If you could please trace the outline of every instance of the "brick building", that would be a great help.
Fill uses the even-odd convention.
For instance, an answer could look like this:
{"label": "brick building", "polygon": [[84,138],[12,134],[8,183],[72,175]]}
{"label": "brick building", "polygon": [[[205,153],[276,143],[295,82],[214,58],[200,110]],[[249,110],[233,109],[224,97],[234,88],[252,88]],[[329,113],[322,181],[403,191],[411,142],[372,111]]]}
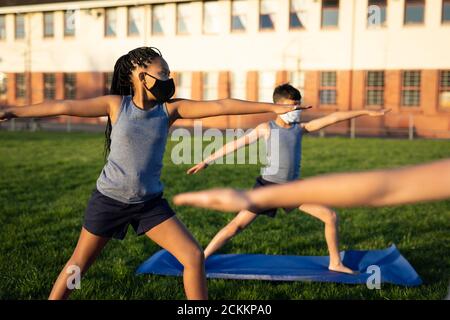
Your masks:
{"label": "brick building", "polygon": [[[387,107],[394,110],[384,119],[357,119],[358,130],[372,134],[395,132],[413,124],[418,136],[450,138],[450,0],[233,0],[204,1],[118,0],[70,1],[0,1],[0,104],[18,106],[50,99],[86,98],[107,93],[115,60],[124,53],[136,47],[145,45],[159,47],[169,64],[177,84],[177,97],[196,99],[213,99],[229,97],[270,102],[273,88],[277,84],[289,81],[303,91],[305,102],[316,106],[308,115],[313,116],[339,110],[352,110]],[[267,119],[271,115],[258,115],[204,120],[205,126],[231,127],[248,127]],[[349,123],[333,130],[348,130]],[[103,120],[93,119],[87,121],[98,122]]]}

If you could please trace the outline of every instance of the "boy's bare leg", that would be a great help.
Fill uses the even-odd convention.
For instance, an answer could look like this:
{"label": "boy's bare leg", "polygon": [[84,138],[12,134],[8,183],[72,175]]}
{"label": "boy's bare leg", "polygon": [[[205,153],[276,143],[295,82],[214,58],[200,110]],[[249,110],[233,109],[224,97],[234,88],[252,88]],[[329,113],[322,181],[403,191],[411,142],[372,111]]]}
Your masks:
{"label": "boy's bare leg", "polygon": [[206,259],[223,246],[233,237],[243,230],[255,220],[258,215],[247,210],[243,210],[237,214],[235,218],[231,221],[215,235],[204,251]]}
{"label": "boy's bare leg", "polygon": [[312,216],[321,220],[325,225],[325,236],[328,248],[330,259],[329,270],[346,273],[354,274],[355,272],[343,265],[340,257],[339,250],[339,246],[338,221],[338,217],[336,213],[331,209],[327,207],[321,205],[317,205],[303,204],[298,209]]}

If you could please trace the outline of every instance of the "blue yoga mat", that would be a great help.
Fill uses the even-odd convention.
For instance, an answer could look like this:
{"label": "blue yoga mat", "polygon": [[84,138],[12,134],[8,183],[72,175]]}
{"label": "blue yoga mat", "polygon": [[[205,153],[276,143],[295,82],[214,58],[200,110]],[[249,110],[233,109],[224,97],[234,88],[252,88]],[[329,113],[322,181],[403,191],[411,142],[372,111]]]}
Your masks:
{"label": "blue yoga mat", "polygon": [[[353,270],[359,271],[359,274],[351,275],[328,271],[329,256],[294,256],[251,254],[222,254],[214,255],[207,259],[205,266],[208,278],[241,279],[283,281],[304,281],[331,282],[353,284],[365,284],[374,272],[369,267],[374,265],[380,267],[381,283],[390,283],[405,286],[417,286],[422,284],[420,277],[409,263],[400,253],[394,244],[387,249],[362,251],[351,250],[340,252],[344,264]],[[183,267],[174,256],[165,250],[160,250],[137,268],[136,274],[152,274],[172,276],[182,276]]]}

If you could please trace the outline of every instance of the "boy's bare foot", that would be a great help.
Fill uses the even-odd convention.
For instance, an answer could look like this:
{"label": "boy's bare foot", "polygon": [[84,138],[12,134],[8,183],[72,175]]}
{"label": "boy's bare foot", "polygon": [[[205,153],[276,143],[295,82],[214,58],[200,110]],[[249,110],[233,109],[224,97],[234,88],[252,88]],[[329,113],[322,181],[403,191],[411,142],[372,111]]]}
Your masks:
{"label": "boy's bare foot", "polygon": [[340,264],[334,265],[329,264],[329,270],[332,271],[344,273],[350,274],[354,274],[358,273],[348,268],[341,263]]}

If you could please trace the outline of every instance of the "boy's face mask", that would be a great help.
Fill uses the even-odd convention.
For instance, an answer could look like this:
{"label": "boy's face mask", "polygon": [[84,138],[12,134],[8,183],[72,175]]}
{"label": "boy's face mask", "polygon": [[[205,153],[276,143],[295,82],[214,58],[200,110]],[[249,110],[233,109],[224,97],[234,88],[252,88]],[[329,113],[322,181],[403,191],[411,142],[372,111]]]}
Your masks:
{"label": "boy's face mask", "polygon": [[294,110],[278,116],[287,124],[299,123],[301,118],[301,114],[302,110]]}
{"label": "boy's face mask", "polygon": [[147,73],[141,73],[139,76],[141,81],[145,80],[145,74],[151,77],[156,80],[155,81],[154,85],[150,88],[148,88],[145,82],[143,83],[145,88],[150,92],[151,92],[158,102],[166,102],[170,100],[170,98],[174,95],[175,91],[175,85],[173,79],[171,78],[167,80],[160,80]]}

